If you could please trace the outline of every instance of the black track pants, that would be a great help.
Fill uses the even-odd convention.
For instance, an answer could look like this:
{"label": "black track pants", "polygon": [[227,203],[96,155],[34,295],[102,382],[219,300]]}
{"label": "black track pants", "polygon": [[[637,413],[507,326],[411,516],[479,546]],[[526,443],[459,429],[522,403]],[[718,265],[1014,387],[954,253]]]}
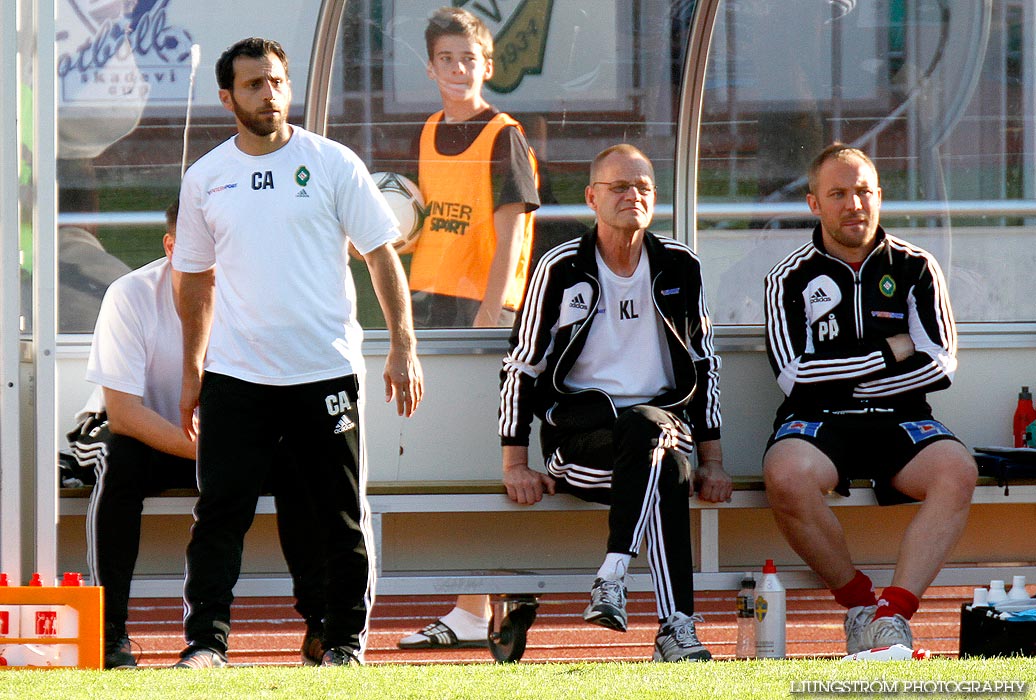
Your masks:
{"label": "black track pants", "polygon": [[677,610],[691,616],[694,611],[689,506],[691,469],[688,457],[691,441],[686,425],[672,414],[656,407],[641,405],[623,410],[612,426],[584,432],[559,432],[549,427],[545,428],[544,443],[555,447],[547,459],[547,470],[558,480],[559,488],[586,500],[610,504],[607,552],[637,554],[645,537],[648,545],[648,563],[655,591],[658,617],[661,621]]}
{"label": "black track pants", "polygon": [[[205,647],[225,654],[229,632],[232,591],[240,573],[244,537],[253,520],[257,499],[272,470],[285,469],[273,479],[295,479],[304,484],[314,511],[314,537],[325,549],[326,574],[324,647],[348,646],[361,655],[365,647],[374,588],[370,520],[365,493],[366,472],[355,375],[313,383],[288,386],[259,385],[208,372],[204,377],[200,399],[199,484],[200,494],[187,552],[185,637],[189,647]],[[276,455],[280,445],[291,457],[278,463]]]}

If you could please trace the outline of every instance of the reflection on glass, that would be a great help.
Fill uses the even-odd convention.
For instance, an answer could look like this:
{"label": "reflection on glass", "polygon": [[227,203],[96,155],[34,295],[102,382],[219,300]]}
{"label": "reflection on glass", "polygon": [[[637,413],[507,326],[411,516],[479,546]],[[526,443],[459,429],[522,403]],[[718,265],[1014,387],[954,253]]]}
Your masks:
{"label": "reflection on glass", "polygon": [[[762,277],[812,223],[805,206],[803,174],[809,154],[835,138],[861,146],[876,159],[882,176],[887,227],[937,254],[947,275],[958,320],[1031,321],[1030,300],[1036,292],[1036,248],[1028,243],[1036,210],[1033,173],[1036,40],[1031,3],[1014,0],[837,0],[727,0],[721,3],[708,59],[699,169],[696,247],[704,259],[711,308],[718,323],[761,323]],[[298,2],[291,13],[264,14],[265,0],[244,21],[238,4],[183,0],[104,2],[57,0],[57,53],[60,155],[90,161],[96,174],[97,214],[91,221],[104,248],[133,268],[162,254],[150,233],[178,188],[181,155],[186,147],[190,163],[233,133],[217,99],[212,65],[234,33],[275,33],[292,57],[293,92],[304,96],[319,1]],[[657,228],[668,227],[676,114],[686,32],[696,3],[689,0],[652,0],[570,3],[532,1],[466,4],[495,37],[494,70],[483,90],[486,100],[521,123],[538,161],[541,207],[536,213],[531,261],[553,244],[574,236],[589,221],[582,203],[588,162],[604,146],[621,141],[633,142],[654,161],[659,182]],[[358,152],[372,169],[418,178],[418,136],[427,117],[443,107],[436,85],[428,77],[424,28],[443,0],[357,0],[346,3],[329,88],[329,135]],[[383,325],[362,264],[354,265],[365,327]],[[189,133],[184,132],[193,45],[200,47]],[[115,226],[112,213],[153,212],[151,223]],[[300,124],[302,104],[297,104],[291,120]]]}
{"label": "reflection on glass", "polygon": [[[104,294],[111,282],[131,270],[124,262],[106,250],[96,234],[95,225],[59,225],[57,242],[58,272],[57,278],[58,294],[57,320],[59,333],[92,333]],[[93,166],[90,160],[58,160],[58,207],[60,212],[79,215],[89,215],[98,213],[98,195]],[[32,280],[30,271],[23,269],[21,279],[21,313],[24,319],[24,332],[32,332]]]}
{"label": "reflection on glass", "polygon": [[762,279],[770,267],[803,241],[814,223],[805,205],[805,172],[811,156],[835,139],[861,147],[877,162],[884,194],[882,222],[886,229],[934,253],[945,271],[957,321],[1031,321],[1036,253],[1028,242],[1033,212],[1033,17],[1027,4],[1005,1],[978,3],[967,0],[883,0],[875,2],[844,2],[729,0],[720,8],[709,54],[701,135],[697,247],[706,265],[710,305],[717,323],[762,323]]}
{"label": "reflection on glass", "polygon": [[414,318],[416,327],[492,327],[512,325],[525,286],[533,237],[533,212],[538,206],[536,162],[520,124],[509,115],[496,109],[483,96],[484,83],[494,75],[493,38],[484,24],[474,15],[460,8],[440,8],[429,21],[425,33],[428,56],[426,74],[436,85],[443,108],[425,120],[417,145],[419,184],[426,209],[425,223],[411,260],[409,282],[412,294]]}
{"label": "reflection on glass", "polygon": [[[470,3],[463,6],[487,26],[494,42],[493,69],[481,88],[484,101],[518,121],[535,156],[540,207],[535,213],[529,270],[547,249],[581,234],[592,220],[583,195],[590,159],[604,147],[622,141],[633,143],[653,159],[660,185],[655,229],[664,234],[671,233],[672,169],[682,38],[689,20],[688,2],[656,1],[631,3],[618,1],[588,3]],[[447,107],[447,101],[431,70],[424,32],[433,13],[445,3],[441,0],[371,1],[347,3],[331,80],[328,135],[352,148],[367,161],[372,171],[395,172],[420,182],[423,193],[430,175],[421,152],[421,132],[429,120],[442,128],[435,115]],[[422,236],[429,248],[404,257],[415,293],[415,312],[422,323],[423,293],[434,287],[429,277],[448,275],[462,265],[461,255],[441,241],[473,228],[448,196],[434,196]],[[442,315],[426,316],[423,323],[430,326],[467,327],[484,324],[475,320],[484,283],[468,275],[457,277],[457,287],[470,286]],[[376,303],[363,284],[363,264],[353,264],[360,300],[361,323],[367,328],[382,325]],[[435,175],[439,187],[453,187],[470,196],[487,181],[485,175]],[[491,197],[530,206],[530,194],[510,195],[507,176],[491,179]],[[475,268],[488,268],[491,255],[483,251]],[[525,150],[511,129],[512,154]],[[490,325],[507,326],[511,322],[505,313]],[[489,117],[484,111],[472,123]],[[522,280],[517,271],[508,278]]]}
{"label": "reflection on glass", "polygon": [[[214,3],[203,0],[58,0],[55,43],[58,111],[59,269],[59,331],[92,333],[97,305],[110,278],[162,256],[162,248],[152,232],[162,223],[162,211],[178,190],[184,152],[189,164],[234,133],[218,97],[213,67],[221,51],[235,40],[259,31],[273,33],[295,59],[290,69],[295,93],[304,95],[319,1],[298,2],[289,13],[264,13],[265,2],[260,2],[254,17],[276,16],[276,27],[264,19],[254,20],[236,3]],[[31,327],[31,292],[27,272],[22,295],[27,327]],[[128,212],[146,212],[152,220],[126,225],[117,217]],[[185,133],[190,85],[194,84],[189,133]],[[22,244],[25,260],[32,261],[31,237]],[[302,105],[291,117],[299,123]]]}

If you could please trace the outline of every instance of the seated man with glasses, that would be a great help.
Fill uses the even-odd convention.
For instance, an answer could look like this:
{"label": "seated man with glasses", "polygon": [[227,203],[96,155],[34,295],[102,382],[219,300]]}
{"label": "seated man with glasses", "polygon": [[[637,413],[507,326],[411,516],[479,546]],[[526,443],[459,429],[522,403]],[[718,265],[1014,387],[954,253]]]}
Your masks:
{"label": "seated man with glasses", "polygon": [[[606,149],[594,159],[584,197],[597,216],[596,227],[581,238],[561,244],[544,255],[534,271],[502,371],[500,427],[503,449],[503,479],[510,499],[530,506],[558,490],[610,506],[607,552],[592,587],[584,620],[622,632],[627,630],[625,575],[645,536],[659,622],[653,658],[660,661],[704,660],[712,657],[696,636],[693,593],[689,506],[692,483],[701,499],[712,502],[728,500],[733,486],[722,465],[718,376],[720,361],[715,354],[698,258],[685,244],[649,233],[655,200],[654,170],[646,155],[631,145],[622,144]],[[528,445],[533,415],[539,416],[546,474],[529,468]],[[697,470],[692,477],[689,455],[695,443],[699,450]]]}

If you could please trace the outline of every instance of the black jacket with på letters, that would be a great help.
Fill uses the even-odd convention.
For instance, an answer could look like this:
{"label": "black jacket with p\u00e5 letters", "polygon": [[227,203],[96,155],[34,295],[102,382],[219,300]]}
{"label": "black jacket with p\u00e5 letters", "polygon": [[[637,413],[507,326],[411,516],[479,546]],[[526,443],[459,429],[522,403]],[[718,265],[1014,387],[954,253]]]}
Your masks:
{"label": "black jacket with p\u00e5 letters", "polygon": [[[777,413],[778,421],[791,414],[883,408],[927,411],[926,393],[949,387],[956,368],[957,335],[945,281],[936,259],[929,253],[878,228],[876,246],[856,271],[847,263],[825,252],[821,229],[817,225],[810,242],[795,250],[769,272],[765,284],[766,346],[771,365],[786,399]],[[902,333],[909,334],[916,348],[913,355],[897,363],[886,338]]]}
{"label": "black jacket with p\u00e5 letters", "polygon": [[[535,269],[510,340],[510,351],[502,363],[499,431],[503,445],[528,445],[533,415],[551,424],[592,427],[599,419],[613,419],[617,413],[610,396],[597,389],[569,390],[564,381],[583,349],[600,300],[601,289],[595,252],[598,231],[594,229],[579,239],[561,244],[544,255]],[[689,424],[696,442],[719,439],[721,423],[718,380],[721,359],[714,353],[712,325],[706,307],[699,260],[689,247],[677,241],[644,232],[644,247],[650,269],[654,310],[662,320],[676,384],[648,403],[672,412]]]}

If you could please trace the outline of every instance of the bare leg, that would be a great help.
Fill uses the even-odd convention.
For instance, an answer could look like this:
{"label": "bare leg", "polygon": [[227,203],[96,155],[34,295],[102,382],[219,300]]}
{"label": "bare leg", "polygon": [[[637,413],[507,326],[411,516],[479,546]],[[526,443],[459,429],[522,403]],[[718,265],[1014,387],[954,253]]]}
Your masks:
{"label": "bare leg", "polygon": [[769,502],[779,529],[792,548],[815,573],[833,590],[849,583],[855,577],[855,568],[851,560],[843,529],[824,497],[837,485],[837,472],[832,462],[817,448],[805,441],[793,438],[780,441],[771,447],[764,457],[763,473]]}
{"label": "bare leg", "polygon": [[892,481],[893,486],[907,495],[923,502],[903,536],[892,585],[906,589],[919,598],[932,582],[961,536],[966,523],[977,476],[977,468],[966,448],[956,441],[942,440],[931,445],[918,454]]}

